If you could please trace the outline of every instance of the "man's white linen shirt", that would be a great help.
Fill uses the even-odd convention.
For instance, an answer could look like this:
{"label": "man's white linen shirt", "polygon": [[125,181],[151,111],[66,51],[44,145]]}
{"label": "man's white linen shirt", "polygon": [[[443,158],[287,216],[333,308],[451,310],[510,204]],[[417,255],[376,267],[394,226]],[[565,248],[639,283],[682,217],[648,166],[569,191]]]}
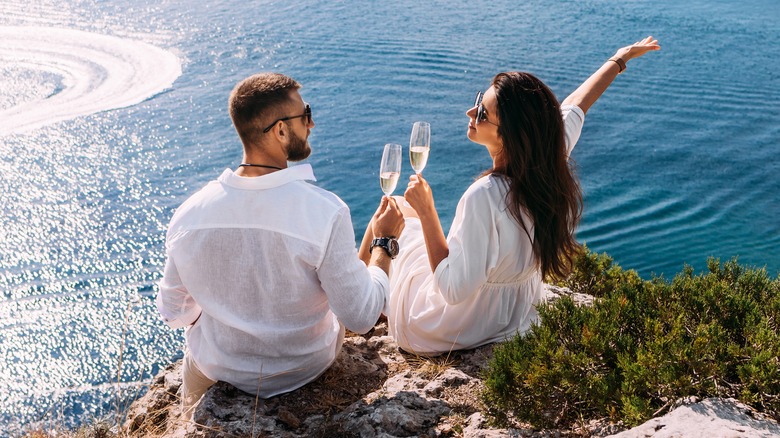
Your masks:
{"label": "man's white linen shirt", "polygon": [[167,260],[157,299],[157,306],[165,322],[173,328],[192,326],[186,330],[187,346],[198,367],[209,379],[225,381],[249,393],[267,397],[295,389],[316,378],[333,362],[339,344],[340,322],[348,329],[362,334],[372,328],[387,301],[388,277],[379,267],[366,267],[357,256],[354,233],[348,207],[336,195],[308,183],[314,176],[310,165],[304,164],[258,177],[241,177],[228,169],[181,205],[172,218],[166,238]]}

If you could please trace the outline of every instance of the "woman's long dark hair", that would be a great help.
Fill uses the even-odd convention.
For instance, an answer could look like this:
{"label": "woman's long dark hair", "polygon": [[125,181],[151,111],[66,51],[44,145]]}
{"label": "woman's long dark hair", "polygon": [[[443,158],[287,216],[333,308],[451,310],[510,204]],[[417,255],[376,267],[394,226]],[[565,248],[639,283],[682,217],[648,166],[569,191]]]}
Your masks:
{"label": "woman's long dark hair", "polygon": [[550,89],[535,76],[524,72],[504,72],[495,76],[492,83],[495,89],[498,104],[499,132],[504,147],[492,173],[505,175],[508,180],[507,206],[512,215],[528,235],[528,229],[522,218],[523,208],[534,222],[533,251],[539,262],[543,278],[550,274],[561,277],[568,274],[573,257],[579,248],[573,233],[582,215],[582,195],[578,180],[569,164],[566,148],[563,122],[558,101]]}

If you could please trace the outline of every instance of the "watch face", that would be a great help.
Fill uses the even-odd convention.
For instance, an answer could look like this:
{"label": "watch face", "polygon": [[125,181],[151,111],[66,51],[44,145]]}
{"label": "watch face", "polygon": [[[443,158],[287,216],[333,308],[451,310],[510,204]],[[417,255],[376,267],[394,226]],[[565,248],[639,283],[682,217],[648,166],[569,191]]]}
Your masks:
{"label": "watch face", "polygon": [[370,252],[376,246],[382,247],[388,254],[392,259],[398,254],[399,250],[399,245],[396,239],[383,237],[374,239],[370,247]]}
{"label": "watch face", "polygon": [[388,248],[390,252],[391,256],[393,256],[397,255],[399,251],[399,247],[398,243],[396,239],[389,239],[388,244]]}

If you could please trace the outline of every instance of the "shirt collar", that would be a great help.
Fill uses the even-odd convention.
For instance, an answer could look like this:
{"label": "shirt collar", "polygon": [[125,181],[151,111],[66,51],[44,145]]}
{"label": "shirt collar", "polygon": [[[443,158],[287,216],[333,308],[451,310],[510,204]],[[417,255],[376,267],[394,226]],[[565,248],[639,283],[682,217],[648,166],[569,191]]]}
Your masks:
{"label": "shirt collar", "polygon": [[232,169],[225,169],[218,179],[219,182],[235,188],[247,190],[253,190],[275,188],[294,181],[300,181],[305,180],[316,181],[311,165],[307,163],[298,165],[257,177],[244,177],[236,175]]}

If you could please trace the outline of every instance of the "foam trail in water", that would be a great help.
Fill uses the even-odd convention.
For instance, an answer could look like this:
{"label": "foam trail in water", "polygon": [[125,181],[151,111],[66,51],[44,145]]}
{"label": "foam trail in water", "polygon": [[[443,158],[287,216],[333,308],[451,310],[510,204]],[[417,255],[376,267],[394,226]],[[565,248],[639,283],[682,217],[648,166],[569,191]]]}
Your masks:
{"label": "foam trail in water", "polygon": [[57,75],[61,80],[61,89],[51,95],[24,102],[0,112],[0,136],[32,130],[49,124],[103,111],[130,106],[141,102],[170,87],[181,73],[181,63],[175,55],[168,51],[140,41],[70,29],[26,26],[20,27],[0,26],[0,62],[18,66],[45,74]]}

